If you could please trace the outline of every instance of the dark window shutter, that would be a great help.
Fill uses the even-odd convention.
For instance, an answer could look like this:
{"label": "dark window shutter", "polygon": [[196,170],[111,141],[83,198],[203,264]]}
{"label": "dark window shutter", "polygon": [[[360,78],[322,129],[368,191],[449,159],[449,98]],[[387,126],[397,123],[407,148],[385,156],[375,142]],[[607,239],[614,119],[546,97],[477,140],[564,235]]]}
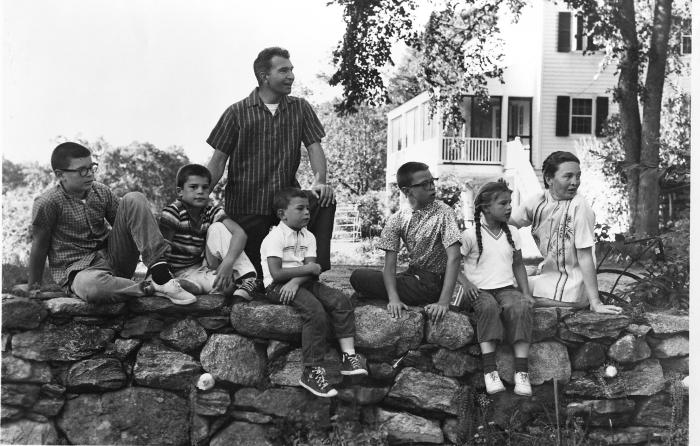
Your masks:
{"label": "dark window shutter", "polygon": [[602,136],[603,128],[608,115],[608,97],[596,97],[596,112],[595,131],[595,135],[598,137]]}
{"label": "dark window shutter", "polygon": [[558,27],[558,41],[557,52],[571,52],[571,12],[559,12]]}
{"label": "dark window shutter", "polygon": [[569,136],[569,128],[570,96],[557,96],[556,115],[556,123],[555,136]]}
{"label": "dark window shutter", "polygon": [[583,17],[579,13],[576,17],[576,36],[575,34],[576,42],[576,50],[578,51],[583,50],[583,40],[584,34]]}

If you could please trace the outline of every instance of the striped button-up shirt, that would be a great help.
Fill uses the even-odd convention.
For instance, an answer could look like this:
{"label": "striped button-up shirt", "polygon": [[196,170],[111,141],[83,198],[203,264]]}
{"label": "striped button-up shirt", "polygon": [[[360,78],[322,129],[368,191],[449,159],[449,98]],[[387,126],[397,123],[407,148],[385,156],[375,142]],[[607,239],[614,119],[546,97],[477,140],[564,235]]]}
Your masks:
{"label": "striped button-up shirt", "polygon": [[325,135],[323,127],[311,106],[305,99],[284,95],[274,116],[259,97],[257,87],[247,98],[234,104],[227,108],[212,131],[207,141],[210,146],[229,155],[228,180],[225,191],[225,209],[228,215],[248,214],[265,215],[273,214],[272,205],[274,193],[282,188],[293,186],[300,187],[295,177],[301,158],[301,142],[307,147],[312,144],[320,141]]}
{"label": "striped button-up shirt", "polygon": [[177,200],[162,210],[159,223],[160,225],[173,231],[173,237],[171,241],[171,251],[166,254],[166,258],[171,267],[175,270],[201,264],[205,250],[207,231],[212,224],[227,218],[222,207],[210,205],[201,210],[199,226],[197,226],[181,201]]}
{"label": "striped button-up shirt", "polygon": [[109,223],[113,226],[120,201],[108,186],[94,181],[84,200],[68,195],[60,184],[50,189],[35,199],[32,214],[32,225],[50,230],[51,236],[48,254],[50,275],[61,286],[65,286],[72,271],[80,271],[88,267],[99,254],[99,250],[106,247],[106,242],[110,229]]}

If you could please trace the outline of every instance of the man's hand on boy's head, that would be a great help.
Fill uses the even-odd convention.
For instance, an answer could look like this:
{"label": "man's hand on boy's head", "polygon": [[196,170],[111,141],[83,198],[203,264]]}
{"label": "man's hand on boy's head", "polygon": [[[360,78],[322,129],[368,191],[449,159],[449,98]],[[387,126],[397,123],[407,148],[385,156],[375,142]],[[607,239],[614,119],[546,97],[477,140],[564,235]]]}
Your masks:
{"label": "man's hand on boy's head", "polygon": [[438,303],[433,303],[425,306],[424,308],[431,321],[435,322],[441,319],[446,315],[449,310],[449,305]]}

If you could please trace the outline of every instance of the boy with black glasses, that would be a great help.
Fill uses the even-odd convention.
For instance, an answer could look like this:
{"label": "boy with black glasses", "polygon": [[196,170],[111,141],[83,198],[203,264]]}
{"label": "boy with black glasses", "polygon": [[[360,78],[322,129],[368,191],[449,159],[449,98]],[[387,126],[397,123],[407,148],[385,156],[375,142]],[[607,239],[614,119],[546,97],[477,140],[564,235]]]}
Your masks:
{"label": "boy with black glasses", "polygon": [[[172,278],[168,264],[162,258],[170,247],[162,236],[144,195],[137,192],[128,193],[119,200],[107,185],[94,181],[97,164],[93,162],[90,150],[77,143],[67,142],[57,146],[52,153],[51,164],[59,183],[35,199],[32,215],[33,238],[29,261],[29,290],[40,287],[45,262],[48,255],[50,274],[55,281],[89,303],[100,304],[120,302],[129,298],[155,294],[168,298],[175,304],[186,305],[196,301],[195,296],[183,289],[178,281]],[[152,281],[135,282],[131,280],[140,256],[148,267]]]}
{"label": "boy with black glasses", "polygon": [[[386,251],[383,271],[364,269],[355,270],[350,277],[350,283],[360,296],[388,300],[387,309],[392,317],[400,317],[408,305],[424,305],[428,316],[434,321],[441,319],[449,309],[450,301],[460,267],[460,232],[454,212],[450,207],[436,199],[435,181],[426,164],[415,162],[407,162],[399,168],[396,175],[398,187],[408,200],[411,208],[400,210],[389,218],[382,232],[378,247]],[[397,255],[403,241],[409,254],[409,268],[404,272],[396,273]]]}

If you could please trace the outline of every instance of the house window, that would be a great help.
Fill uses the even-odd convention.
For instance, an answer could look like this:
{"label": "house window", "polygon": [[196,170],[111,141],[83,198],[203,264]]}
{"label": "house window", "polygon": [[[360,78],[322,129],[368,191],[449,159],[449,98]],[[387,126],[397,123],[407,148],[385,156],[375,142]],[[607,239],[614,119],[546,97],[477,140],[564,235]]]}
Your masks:
{"label": "house window", "polygon": [[480,138],[500,138],[501,134],[501,97],[497,96],[489,97],[487,104],[481,104],[477,98],[471,97],[471,123],[470,136]]}
{"label": "house window", "polygon": [[401,151],[401,116],[398,117],[391,120],[391,149],[394,151]]}
{"label": "house window", "polygon": [[592,120],[593,114],[592,99],[582,99],[572,98],[571,103],[571,133],[586,134],[591,134],[592,130]]}
{"label": "house window", "polygon": [[690,35],[682,35],[681,38],[681,54],[691,54],[692,46],[692,36]]}

